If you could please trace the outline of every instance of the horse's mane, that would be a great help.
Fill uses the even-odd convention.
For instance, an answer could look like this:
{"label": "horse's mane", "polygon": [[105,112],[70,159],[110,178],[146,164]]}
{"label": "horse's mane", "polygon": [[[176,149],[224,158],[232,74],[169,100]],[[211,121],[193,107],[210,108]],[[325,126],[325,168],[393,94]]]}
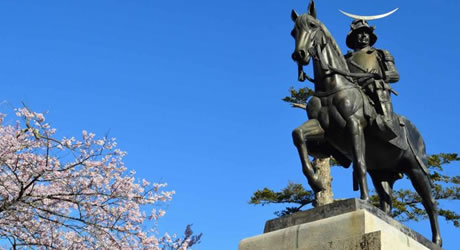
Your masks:
{"label": "horse's mane", "polygon": [[327,28],[322,22],[317,19],[315,20],[317,20],[320,27],[320,28],[324,34],[324,35],[327,40],[331,45],[332,48],[334,49],[338,56],[339,61],[344,68],[345,69],[348,71],[348,66],[344,57],[341,50],[336,41]]}
{"label": "horse's mane", "polygon": [[336,41],[327,28],[320,20],[313,17],[307,14],[303,14],[305,15],[300,16],[300,22],[297,23],[301,26],[308,27],[308,20],[310,17],[310,20],[315,22],[323,33],[326,40],[331,46],[331,47],[337,54],[339,63],[340,63],[342,67],[348,71],[348,66],[343,55],[341,50]]}

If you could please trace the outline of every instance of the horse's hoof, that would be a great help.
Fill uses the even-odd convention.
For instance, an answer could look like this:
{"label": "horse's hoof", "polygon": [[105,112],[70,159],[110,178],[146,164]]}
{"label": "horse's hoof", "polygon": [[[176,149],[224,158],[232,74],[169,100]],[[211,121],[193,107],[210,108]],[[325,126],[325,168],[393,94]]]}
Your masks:
{"label": "horse's hoof", "polygon": [[441,247],[442,247],[442,240],[440,236],[437,236],[433,237],[432,243],[433,242]]}
{"label": "horse's hoof", "polygon": [[366,202],[369,202],[370,199],[369,196],[361,196],[360,199]]}
{"label": "horse's hoof", "polygon": [[317,193],[326,190],[326,185],[316,177],[316,178],[309,179],[308,182],[310,186],[316,194]]}
{"label": "horse's hoof", "polygon": [[319,184],[315,184],[309,183],[310,186],[315,193],[317,193],[325,190],[326,189],[323,185]]}

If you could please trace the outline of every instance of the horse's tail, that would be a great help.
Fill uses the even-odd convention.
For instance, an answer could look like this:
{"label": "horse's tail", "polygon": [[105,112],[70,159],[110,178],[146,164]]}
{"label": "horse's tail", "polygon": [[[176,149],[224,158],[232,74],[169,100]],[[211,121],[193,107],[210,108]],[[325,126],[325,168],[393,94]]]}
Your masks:
{"label": "horse's tail", "polygon": [[407,135],[407,139],[410,149],[415,157],[419,165],[423,171],[427,176],[429,176],[428,165],[428,156],[427,158],[425,143],[420,133],[413,123],[405,117],[404,116],[400,116],[400,120],[405,124],[406,133]]}

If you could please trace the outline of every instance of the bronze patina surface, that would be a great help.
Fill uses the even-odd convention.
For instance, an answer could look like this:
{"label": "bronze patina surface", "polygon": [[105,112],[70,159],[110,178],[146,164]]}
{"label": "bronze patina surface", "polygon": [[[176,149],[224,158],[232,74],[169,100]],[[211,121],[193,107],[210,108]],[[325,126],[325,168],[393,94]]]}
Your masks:
{"label": "bronze patina surface", "polygon": [[[316,9],[313,1],[311,1],[306,14],[298,15],[294,10],[291,17],[296,24],[291,34],[295,39],[295,50],[292,56],[298,66],[298,77],[300,81],[308,79],[314,83],[315,94],[309,101],[306,108],[309,120],[293,131],[293,139],[302,163],[302,170],[312,188],[316,191],[324,189],[309,159],[309,155],[318,158],[333,157],[342,165],[346,167],[353,163],[354,188],[360,190],[360,198],[365,201],[370,200],[366,175],[370,175],[380,199],[380,208],[388,215],[392,207],[391,199],[394,182],[404,174],[408,176],[417,192],[422,199],[430,221],[432,233],[432,241],[438,245],[442,244],[438,223],[438,209],[431,192],[432,187],[427,168],[427,159],[424,140],[414,125],[406,118],[393,112],[390,96],[393,91],[389,84],[399,80],[393,57],[388,51],[372,47],[377,40],[374,29],[368,25],[366,20],[360,19],[353,21],[346,43],[353,51],[344,56],[333,38],[321,21],[317,19]],[[303,66],[308,65],[312,58],[313,64],[314,78],[307,77],[303,70]]]}

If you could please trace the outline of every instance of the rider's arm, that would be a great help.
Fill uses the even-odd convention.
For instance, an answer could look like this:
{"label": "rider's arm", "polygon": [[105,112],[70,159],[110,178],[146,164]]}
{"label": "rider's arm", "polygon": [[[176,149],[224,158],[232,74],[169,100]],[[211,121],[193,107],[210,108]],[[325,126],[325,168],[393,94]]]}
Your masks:
{"label": "rider's arm", "polygon": [[385,50],[379,50],[382,60],[382,65],[384,69],[384,78],[385,82],[392,83],[399,81],[400,77],[398,72],[395,66],[394,58],[390,53],[389,51]]}

